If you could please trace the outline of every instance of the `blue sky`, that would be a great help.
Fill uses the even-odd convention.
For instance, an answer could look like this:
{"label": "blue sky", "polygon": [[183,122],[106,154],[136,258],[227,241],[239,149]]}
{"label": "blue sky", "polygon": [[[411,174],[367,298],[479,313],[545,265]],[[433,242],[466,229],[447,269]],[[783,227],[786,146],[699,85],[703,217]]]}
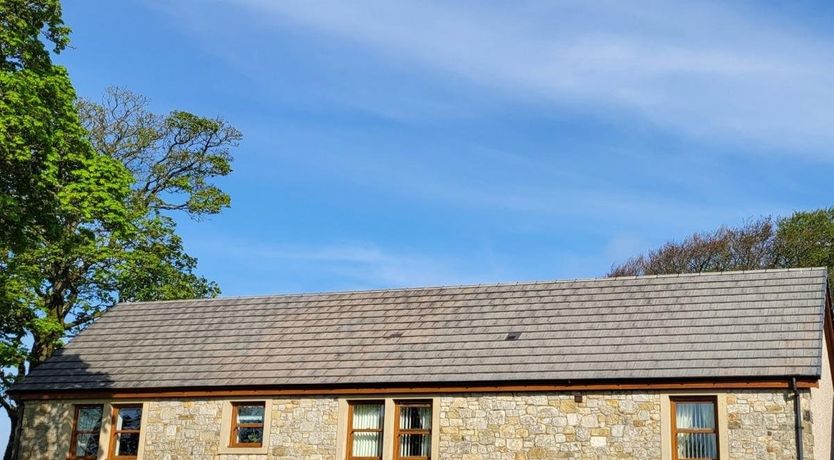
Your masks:
{"label": "blue sky", "polygon": [[834,140],[834,7],[831,3],[604,1],[445,2],[260,0],[129,0],[116,2],[65,1],[65,20],[74,29],[72,47],[58,58],[69,70],[80,96],[98,99],[106,86],[121,86],[150,97],[157,112],[178,109],[229,119],[246,137],[235,153],[235,172],[220,183],[233,197],[232,209],[201,222],[179,220],[188,250],[199,258],[201,273],[219,282],[225,295],[236,295],[601,276],[616,262],[670,239],[759,216],[832,205],[828,186]]}

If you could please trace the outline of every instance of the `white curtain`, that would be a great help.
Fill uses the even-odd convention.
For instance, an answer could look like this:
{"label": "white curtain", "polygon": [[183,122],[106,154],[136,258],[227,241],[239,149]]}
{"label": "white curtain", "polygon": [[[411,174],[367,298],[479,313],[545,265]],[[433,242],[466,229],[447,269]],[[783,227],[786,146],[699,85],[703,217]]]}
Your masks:
{"label": "white curtain", "polygon": [[431,407],[406,407],[400,407],[400,429],[431,429]]}
{"label": "white curtain", "polygon": [[[384,406],[380,404],[357,404],[353,406],[353,413],[352,428],[355,430],[382,429],[383,425],[383,420]],[[382,441],[381,432],[370,432],[354,431],[353,435],[352,456],[357,457],[381,457],[382,447]]]}
{"label": "white curtain", "polygon": [[712,402],[696,403],[681,403],[676,403],[677,421],[677,428],[690,429],[714,429],[715,425],[714,412],[714,406]]}
{"label": "white curtain", "polygon": [[[717,459],[717,441],[715,433],[677,433],[678,459]],[[706,402],[702,403],[676,403],[676,425],[678,429],[694,429],[715,430],[715,412],[713,403]]]}
{"label": "white curtain", "polygon": [[[399,425],[401,430],[431,430],[432,411],[430,407],[406,407],[400,407],[400,416]],[[399,447],[400,456],[405,457],[430,457],[431,436],[424,434],[400,434]]]}
{"label": "white curtain", "polygon": [[431,436],[429,435],[415,434],[405,434],[400,435],[399,450],[401,457],[430,457]]}

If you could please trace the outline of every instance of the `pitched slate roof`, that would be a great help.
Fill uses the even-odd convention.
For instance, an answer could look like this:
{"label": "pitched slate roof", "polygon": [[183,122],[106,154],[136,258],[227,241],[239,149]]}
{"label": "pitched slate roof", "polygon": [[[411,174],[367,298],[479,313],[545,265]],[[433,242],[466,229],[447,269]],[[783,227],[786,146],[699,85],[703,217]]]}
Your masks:
{"label": "pitched slate roof", "polygon": [[[265,385],[343,385],[543,381],[626,379],[812,376],[820,375],[826,269],[794,269],[722,273],[389,290],[119,304],[65,347],[63,351],[31,372],[15,391],[217,387]],[[508,333],[521,333],[516,340],[507,340]]]}

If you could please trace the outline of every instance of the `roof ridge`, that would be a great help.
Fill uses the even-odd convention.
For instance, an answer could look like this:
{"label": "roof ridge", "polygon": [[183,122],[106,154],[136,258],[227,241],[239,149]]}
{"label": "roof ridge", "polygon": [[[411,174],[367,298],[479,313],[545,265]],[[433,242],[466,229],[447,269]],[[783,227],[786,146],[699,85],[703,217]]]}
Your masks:
{"label": "roof ridge", "polygon": [[622,276],[610,277],[593,277],[568,279],[483,283],[475,283],[455,285],[437,285],[406,287],[325,291],[313,291],[289,293],[258,295],[222,296],[207,298],[122,302],[117,305],[130,305],[154,303],[195,302],[207,302],[299,297],[321,295],[343,295],[347,294],[416,291],[423,291],[443,289],[461,289],[483,287],[529,286],[543,284],[555,284],[585,282],[604,282],[645,279],[678,278],[689,278],[735,274],[745,274],[768,273],[827,270],[827,267],[801,267],[799,268],[788,268],[722,271],[690,273]]}

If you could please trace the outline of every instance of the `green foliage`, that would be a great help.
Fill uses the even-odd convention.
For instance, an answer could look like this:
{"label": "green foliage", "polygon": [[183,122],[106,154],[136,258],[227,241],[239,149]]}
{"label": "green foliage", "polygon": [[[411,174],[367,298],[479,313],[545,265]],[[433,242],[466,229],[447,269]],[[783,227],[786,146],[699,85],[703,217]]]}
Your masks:
{"label": "green foliage", "polygon": [[230,174],[232,160],[229,150],[239,142],[242,134],[222,120],[202,117],[183,111],[175,111],[163,116],[152,113],[147,109],[149,102],[147,98],[119,88],[109,88],[102,102],[80,101],[79,110],[84,125],[95,148],[121,161],[132,173],[136,181],[134,189],[134,205],[156,211],[183,211],[193,217],[217,213],[230,204],[229,196],[210,182],[211,178]]}
{"label": "green foliage", "polygon": [[195,273],[197,260],[186,253],[171,214],[179,211],[195,219],[221,211],[230,204],[230,197],[213,183],[215,178],[231,173],[230,149],[238,144],[241,134],[222,120],[202,117],[182,111],[159,115],[149,112],[147,99],[124,90],[109,89],[103,102],[78,101],[65,69],[53,65],[44,38],[56,53],[67,47],[69,30],[62,22],[59,0],[0,0],[0,359],[3,396],[0,402],[16,425],[19,413],[4,391],[31,368],[51,356],[62,344],[118,301],[158,300],[214,296],[220,292],[216,284]]}
{"label": "green foliage", "polygon": [[796,212],[791,216],[780,220],[777,235],[777,252],[780,266],[789,267],[828,267],[831,280],[834,268],[834,208],[803,212]]}
{"label": "green foliage", "polygon": [[53,44],[53,52],[59,53],[68,45],[70,29],[64,25],[61,15],[60,0],[0,0],[0,70],[7,71],[27,68],[37,70],[50,69],[52,65],[48,50],[41,40],[42,36]]}
{"label": "green foliage", "polygon": [[[62,225],[61,207],[72,206],[72,211],[93,218],[119,214],[119,192],[125,192],[129,178],[119,163],[95,154],[86,138],[74,109],[75,93],[64,68],[52,65],[49,52],[41,37],[51,41],[55,52],[59,52],[67,46],[69,30],[61,22],[59,1],[55,0],[0,0],[0,250],[16,250],[39,239],[54,237]],[[107,181],[110,194],[118,199],[99,201],[86,193],[97,182]]]}
{"label": "green foliage", "polygon": [[137,232],[114,271],[115,283],[119,285],[119,301],[141,301],[212,297],[218,295],[220,291],[216,284],[193,274],[197,260],[184,252],[181,239],[174,231],[174,225],[170,218],[162,216],[137,222]]}
{"label": "green foliage", "polygon": [[[67,46],[69,29],[63,25],[58,0],[0,0],[0,362],[3,368],[0,380],[4,392],[0,402],[12,421],[13,434],[19,418],[17,406],[5,394],[5,390],[26,372],[29,366],[58,347],[66,329],[62,317],[67,306],[59,293],[47,287],[61,285],[61,270],[69,268],[61,264],[62,248],[89,244],[95,229],[116,233],[123,231],[128,224],[125,204],[130,192],[131,174],[119,161],[92,149],[74,106],[76,97],[65,69],[52,64],[50,53],[42,39],[52,43],[52,51],[59,52]],[[15,445],[13,437],[4,457],[9,458]],[[51,277],[43,276],[52,269]]]}
{"label": "green foliage", "polygon": [[114,226],[124,218],[123,202],[131,180],[129,173],[119,161],[95,151],[87,139],[74,106],[75,94],[64,69],[57,67],[48,72],[37,73],[27,69],[0,72],[0,205],[0,246],[10,250],[16,250],[29,243],[56,237],[67,220],[80,221],[102,221]]}
{"label": "green foliage", "polygon": [[216,213],[230,204],[229,196],[212,183],[212,179],[232,172],[230,150],[240,140],[240,133],[222,120],[206,118],[180,111],[161,116],[147,111],[148,99],[120,89],[109,89],[103,102],[78,101],[77,106],[84,143],[91,155],[78,163],[80,167],[68,173],[58,173],[55,214],[59,223],[49,237],[7,252],[3,298],[9,300],[8,311],[18,312],[9,320],[21,325],[18,332],[5,338],[8,350],[20,349],[19,343],[30,337],[34,342],[28,354],[10,353],[19,362],[5,362],[9,383],[24,373],[26,369],[47,359],[66,339],[85,327],[106,309],[120,301],[160,300],[214,296],[219,293],[218,285],[195,274],[197,260],[186,253],[170,213],[180,211],[194,218]]}
{"label": "green foliage", "polygon": [[657,249],[630,259],[612,268],[608,276],[626,276],[776,268],[827,267],[829,271],[829,280],[834,288],[834,207],[826,209],[796,212],[789,217],[775,219],[768,217],[748,222],[736,227],[724,227],[712,232],[696,233],[679,242],[669,242]]}

